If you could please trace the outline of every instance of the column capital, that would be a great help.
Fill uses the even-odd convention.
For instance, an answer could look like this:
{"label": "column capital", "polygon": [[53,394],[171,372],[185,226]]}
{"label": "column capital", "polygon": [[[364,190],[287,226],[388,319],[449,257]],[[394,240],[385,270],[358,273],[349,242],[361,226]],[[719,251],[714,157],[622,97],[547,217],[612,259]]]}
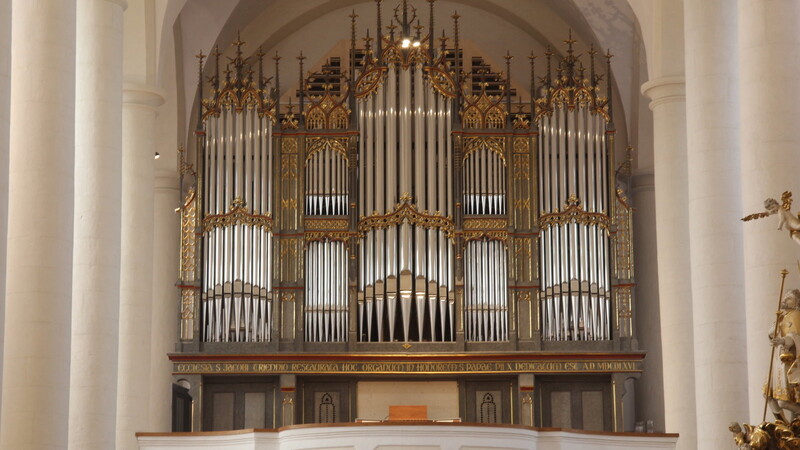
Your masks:
{"label": "column capital", "polygon": [[163,104],[165,100],[165,96],[163,91],[148,84],[125,82],[123,85],[123,106],[134,105],[149,107],[155,109]]}
{"label": "column capital", "polygon": [[652,99],[648,107],[652,110],[657,106],[664,103],[677,102],[685,102],[686,90],[685,77],[681,76],[671,76],[669,77],[662,77],[645,82],[641,87],[642,94]]}

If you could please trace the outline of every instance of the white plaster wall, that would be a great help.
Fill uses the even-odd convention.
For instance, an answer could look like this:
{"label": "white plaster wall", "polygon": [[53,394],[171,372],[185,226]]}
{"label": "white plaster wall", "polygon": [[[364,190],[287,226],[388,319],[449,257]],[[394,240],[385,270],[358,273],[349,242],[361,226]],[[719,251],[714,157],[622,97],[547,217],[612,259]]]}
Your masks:
{"label": "white plaster wall", "polygon": [[195,434],[187,436],[157,435],[139,435],[138,440],[140,450],[188,450],[198,448],[212,448],[228,450],[295,450],[332,449],[373,450],[381,449],[472,450],[601,450],[642,449],[675,449],[675,435],[652,435],[642,434],[616,435],[604,433],[577,432],[556,430],[542,431],[530,428],[509,426],[501,427],[481,427],[461,425],[392,426],[377,424],[373,425],[349,425],[330,427],[288,427],[276,432],[267,431]]}
{"label": "white plaster wall", "polygon": [[388,417],[390,405],[427,405],[429,419],[461,417],[458,410],[458,384],[454,381],[424,381],[402,382],[391,381],[387,382],[378,381],[374,382],[357,382],[357,410],[356,417],[367,419],[384,419]]}

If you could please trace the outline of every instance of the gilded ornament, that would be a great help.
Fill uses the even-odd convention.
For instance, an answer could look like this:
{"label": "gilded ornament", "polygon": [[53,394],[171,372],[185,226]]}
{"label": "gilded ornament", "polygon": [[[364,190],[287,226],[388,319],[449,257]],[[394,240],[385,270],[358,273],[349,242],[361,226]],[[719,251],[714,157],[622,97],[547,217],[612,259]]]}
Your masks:
{"label": "gilded ornament", "polygon": [[215,215],[208,215],[203,221],[203,229],[206,233],[216,228],[243,225],[262,228],[268,231],[272,230],[272,220],[270,211],[263,215],[249,212],[246,204],[242,199],[237,197],[233,201],[228,213]]}
{"label": "gilded ornament", "polygon": [[474,153],[479,150],[486,149],[498,155],[505,165],[505,144],[506,140],[504,137],[490,136],[479,136],[477,137],[471,136],[464,139],[464,146],[463,161],[465,161]]}
{"label": "gilded ornament", "polygon": [[384,229],[393,226],[399,225],[405,222],[427,229],[439,229],[445,232],[448,237],[454,238],[455,228],[454,222],[450,216],[445,217],[438,212],[430,215],[427,211],[419,212],[414,204],[411,203],[412,199],[408,193],[404,193],[400,198],[401,202],[396,205],[394,211],[386,214],[382,214],[375,212],[368,216],[362,216],[358,226],[358,231],[363,234],[373,229]]}
{"label": "gilded ornament", "polygon": [[324,85],[324,94],[317,96],[309,96],[310,105],[308,109],[305,113],[307,129],[346,129],[349,125],[350,110],[347,106],[347,100],[349,96],[349,92],[345,92],[339,96],[334,96],[331,92],[332,87],[329,83]]}
{"label": "gilded ornament", "polygon": [[348,160],[347,148],[348,138],[311,137],[307,139],[306,152],[306,165],[315,154],[324,150],[331,150],[337,153],[346,161]]}
{"label": "gilded ornament", "polygon": [[542,214],[539,221],[540,227],[544,229],[557,225],[563,225],[569,223],[578,223],[584,225],[597,225],[604,229],[608,229],[610,224],[610,219],[605,213],[599,212],[588,212],[583,209],[581,205],[581,201],[575,195],[571,195],[568,199],[562,212],[556,211],[552,213]]}

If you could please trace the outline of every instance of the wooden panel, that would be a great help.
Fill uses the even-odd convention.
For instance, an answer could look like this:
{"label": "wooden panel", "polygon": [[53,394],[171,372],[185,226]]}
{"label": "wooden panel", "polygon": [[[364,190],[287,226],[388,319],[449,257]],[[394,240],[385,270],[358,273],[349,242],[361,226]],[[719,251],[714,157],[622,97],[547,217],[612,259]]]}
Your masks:
{"label": "wooden panel", "polygon": [[428,418],[426,405],[389,405],[389,421],[414,420],[427,420]]}

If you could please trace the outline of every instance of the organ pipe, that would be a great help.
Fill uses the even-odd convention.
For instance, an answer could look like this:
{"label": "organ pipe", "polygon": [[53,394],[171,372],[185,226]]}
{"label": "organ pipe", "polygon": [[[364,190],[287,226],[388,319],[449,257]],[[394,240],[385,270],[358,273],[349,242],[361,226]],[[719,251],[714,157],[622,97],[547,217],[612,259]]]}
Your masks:
{"label": "organ pipe", "polygon": [[272,136],[274,117],[273,104],[261,72],[261,51],[256,55],[259,65],[258,76],[254,77],[253,58],[242,57],[242,41],[235,42],[237,57],[229,64],[226,78],[220,85],[218,71],[215,77],[213,97],[204,102],[205,110],[202,116],[204,135],[200,148],[204,179],[208,181],[203,185],[202,224],[203,256],[201,297],[203,318],[202,339],[208,342],[264,342],[272,339],[272,285],[271,270],[272,230],[271,175],[273,157]]}
{"label": "organ pipe", "polygon": [[538,143],[538,162],[540,225],[541,292],[540,296],[541,326],[544,340],[611,340],[611,286],[609,229],[612,222],[608,193],[611,150],[608,145],[607,128],[609,117],[606,98],[600,97],[595,78],[582,80],[583,69],[573,50],[573,40],[569,38],[567,54],[558,66],[559,75],[553,82],[548,74],[545,95],[537,100],[539,134]]}

